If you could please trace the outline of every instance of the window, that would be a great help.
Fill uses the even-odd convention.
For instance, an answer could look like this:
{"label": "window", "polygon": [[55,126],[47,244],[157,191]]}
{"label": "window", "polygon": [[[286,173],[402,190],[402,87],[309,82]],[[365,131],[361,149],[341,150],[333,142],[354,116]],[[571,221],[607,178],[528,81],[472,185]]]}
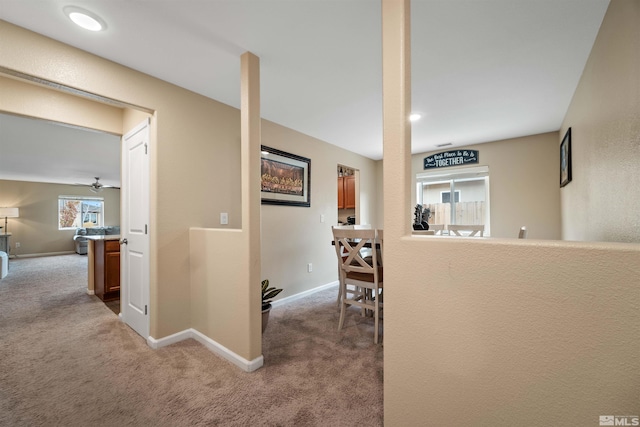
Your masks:
{"label": "window", "polygon": [[[442,191],[441,194],[441,203],[450,203],[451,201],[451,192],[449,191]],[[456,203],[460,202],[460,191],[456,189],[455,194],[455,201]]]}
{"label": "window", "polygon": [[[490,235],[489,174],[488,166],[476,167],[460,168],[444,171],[440,170],[432,172],[421,173],[416,176],[417,184],[417,203],[425,205],[431,212],[430,224],[444,224],[485,225],[484,235]],[[452,201],[451,194],[456,195]]]}
{"label": "window", "polygon": [[59,196],[58,203],[58,222],[59,230],[72,229],[80,227],[84,227],[103,226],[104,222],[104,203],[103,198],[96,198],[76,196]]}

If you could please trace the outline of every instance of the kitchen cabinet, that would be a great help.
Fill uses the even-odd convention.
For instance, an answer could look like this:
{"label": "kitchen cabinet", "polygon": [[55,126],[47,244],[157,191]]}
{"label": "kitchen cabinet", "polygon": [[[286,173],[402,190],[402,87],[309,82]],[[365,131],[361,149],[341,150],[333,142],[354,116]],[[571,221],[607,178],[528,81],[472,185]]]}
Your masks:
{"label": "kitchen cabinet", "polygon": [[355,209],[355,175],[348,175],[344,176],[338,177],[338,209]]}
{"label": "kitchen cabinet", "polygon": [[119,236],[106,236],[106,238],[92,239],[89,244],[89,250],[93,256],[89,257],[90,266],[89,271],[93,284],[96,296],[105,301],[116,299],[120,298],[120,251]]}

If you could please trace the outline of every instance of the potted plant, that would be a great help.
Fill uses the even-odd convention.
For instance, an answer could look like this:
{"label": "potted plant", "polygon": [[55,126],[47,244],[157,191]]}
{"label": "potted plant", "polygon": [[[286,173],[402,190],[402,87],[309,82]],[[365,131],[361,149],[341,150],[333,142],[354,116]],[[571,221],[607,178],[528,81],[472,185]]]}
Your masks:
{"label": "potted plant", "polygon": [[269,281],[270,280],[266,279],[261,282],[262,288],[262,332],[264,332],[267,326],[270,311],[272,307],[271,303],[271,299],[273,298],[283,291],[283,289],[278,289],[274,287],[269,287]]}
{"label": "potted plant", "polygon": [[414,217],[413,230],[429,230],[428,220],[431,216],[431,210],[428,208],[424,208],[422,204],[417,204],[414,210]]}

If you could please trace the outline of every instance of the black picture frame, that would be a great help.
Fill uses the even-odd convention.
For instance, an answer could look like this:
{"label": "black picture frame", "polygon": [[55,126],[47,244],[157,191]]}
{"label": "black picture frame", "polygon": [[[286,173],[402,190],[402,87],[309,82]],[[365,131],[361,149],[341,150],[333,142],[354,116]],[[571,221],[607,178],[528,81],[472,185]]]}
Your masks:
{"label": "black picture frame", "polygon": [[270,205],[279,205],[305,207],[310,207],[311,179],[311,159],[261,145],[261,204]]}
{"label": "black picture frame", "polygon": [[561,188],[567,185],[572,179],[572,169],[571,146],[571,127],[566,132],[560,145],[560,186]]}

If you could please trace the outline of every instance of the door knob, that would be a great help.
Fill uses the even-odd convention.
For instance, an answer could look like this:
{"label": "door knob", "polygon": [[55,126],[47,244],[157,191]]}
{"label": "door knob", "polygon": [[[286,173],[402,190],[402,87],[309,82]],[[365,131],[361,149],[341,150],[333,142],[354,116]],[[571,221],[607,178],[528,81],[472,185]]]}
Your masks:
{"label": "door knob", "polygon": [[128,244],[128,240],[125,238],[124,238],[120,240],[120,244],[122,245],[123,244]]}

